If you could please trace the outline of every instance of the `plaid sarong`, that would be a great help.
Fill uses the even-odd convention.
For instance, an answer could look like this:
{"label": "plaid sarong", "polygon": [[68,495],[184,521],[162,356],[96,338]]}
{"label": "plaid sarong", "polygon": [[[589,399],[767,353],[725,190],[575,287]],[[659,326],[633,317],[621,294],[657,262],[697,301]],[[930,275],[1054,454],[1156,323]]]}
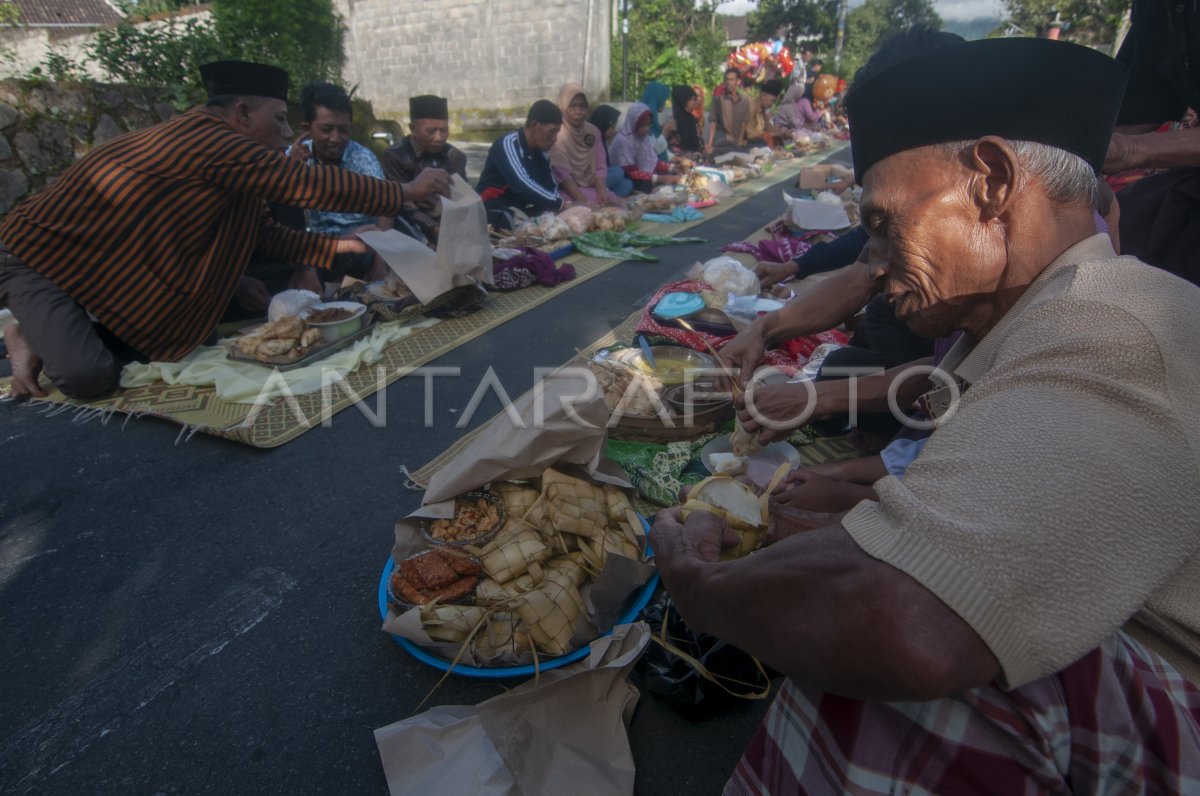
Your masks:
{"label": "plaid sarong", "polygon": [[918,703],[865,702],[808,690],[788,681],[771,707],[726,786],[725,796],[756,794],[1078,794],[1200,794],[1200,691],[1162,658],[1120,632],[1092,652],[1059,673],[1006,692],[993,684],[948,698]]}

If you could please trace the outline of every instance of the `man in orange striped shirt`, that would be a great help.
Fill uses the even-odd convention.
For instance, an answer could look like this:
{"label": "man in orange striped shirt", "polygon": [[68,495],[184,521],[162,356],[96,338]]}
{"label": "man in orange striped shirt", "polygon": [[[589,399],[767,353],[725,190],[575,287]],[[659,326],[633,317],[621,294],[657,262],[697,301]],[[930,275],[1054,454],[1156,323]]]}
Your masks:
{"label": "man in orange striped shirt", "polygon": [[6,327],[5,339],[13,369],[13,397],[45,396],[37,378],[42,370],[63,393],[78,398],[98,397],[116,387],[122,365],[133,359],[177,361],[205,341],[240,284],[246,264],[255,249],[279,260],[330,269],[336,254],[368,252],[361,240],[289,230],[271,221],[267,200],[306,208],[387,216],[398,214],[407,200],[421,200],[448,192],[449,176],[431,168],[403,186],[329,166],[306,166],[282,153],[291,137],[286,108],[287,72],[267,65],[224,60],[201,68],[210,101],[165,123],[117,137],[78,161],[44,190],[11,210],[0,227],[0,306],[8,305],[17,322]]}

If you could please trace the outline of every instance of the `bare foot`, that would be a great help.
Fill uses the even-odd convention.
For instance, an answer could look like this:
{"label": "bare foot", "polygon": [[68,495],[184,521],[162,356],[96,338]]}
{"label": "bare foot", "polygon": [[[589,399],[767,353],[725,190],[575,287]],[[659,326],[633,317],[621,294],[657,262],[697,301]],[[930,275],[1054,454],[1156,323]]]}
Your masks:
{"label": "bare foot", "polygon": [[40,387],[38,377],[42,369],[42,361],[29,346],[17,323],[11,323],[4,330],[4,340],[12,366],[13,379],[11,397],[18,400],[27,399],[31,397],[44,397],[48,394]]}

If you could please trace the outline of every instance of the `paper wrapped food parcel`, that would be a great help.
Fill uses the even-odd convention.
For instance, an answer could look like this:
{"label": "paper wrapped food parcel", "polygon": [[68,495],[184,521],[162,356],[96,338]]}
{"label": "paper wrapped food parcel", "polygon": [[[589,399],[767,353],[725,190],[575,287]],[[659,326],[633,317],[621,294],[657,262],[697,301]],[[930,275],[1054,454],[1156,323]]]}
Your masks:
{"label": "paper wrapped food parcel", "polygon": [[851,221],[842,202],[838,201],[830,202],[795,198],[783,191],[784,201],[788,208],[786,218],[788,225],[805,230],[840,230],[850,226]]}
{"label": "paper wrapped food parcel", "polygon": [[437,600],[422,605],[391,601],[383,630],[408,639],[440,657],[473,666],[528,665],[538,658],[563,655],[583,646],[611,628],[634,593],[651,579],[655,568],[646,559],[646,539],[643,525],[629,498],[630,485],[619,467],[602,456],[608,411],[602,395],[580,373],[566,371],[549,377],[490,424],[429,481],[423,506],[396,524],[393,578],[405,578],[406,563],[431,546],[428,529],[434,521],[457,521],[463,508],[460,496],[487,490],[503,505],[504,525],[484,544],[456,544],[447,553],[459,559],[437,568],[433,577],[451,577],[447,569],[474,571],[475,587],[461,602]]}
{"label": "paper wrapped food parcel", "polygon": [[486,211],[478,194],[458,175],[453,175],[450,195],[442,198],[440,233],[436,252],[414,239],[394,230],[357,233],[358,237],[378,254],[423,305],[454,288],[474,284],[492,284],[492,255],[487,229]]}

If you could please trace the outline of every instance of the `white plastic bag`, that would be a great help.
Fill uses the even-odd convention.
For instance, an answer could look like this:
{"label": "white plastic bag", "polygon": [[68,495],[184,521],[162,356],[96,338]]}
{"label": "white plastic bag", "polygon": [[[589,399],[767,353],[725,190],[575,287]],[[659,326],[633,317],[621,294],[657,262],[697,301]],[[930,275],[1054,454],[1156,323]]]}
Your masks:
{"label": "white plastic bag", "polygon": [[314,292],[307,290],[288,289],[277,294],[271,299],[268,309],[268,321],[273,322],[285,317],[299,315],[301,311],[320,302],[321,298]]}
{"label": "white plastic bag", "polygon": [[760,291],[760,282],[755,273],[730,256],[723,255],[704,262],[702,269],[702,280],[708,283],[718,292],[726,295],[745,296],[751,295],[757,296]]}

